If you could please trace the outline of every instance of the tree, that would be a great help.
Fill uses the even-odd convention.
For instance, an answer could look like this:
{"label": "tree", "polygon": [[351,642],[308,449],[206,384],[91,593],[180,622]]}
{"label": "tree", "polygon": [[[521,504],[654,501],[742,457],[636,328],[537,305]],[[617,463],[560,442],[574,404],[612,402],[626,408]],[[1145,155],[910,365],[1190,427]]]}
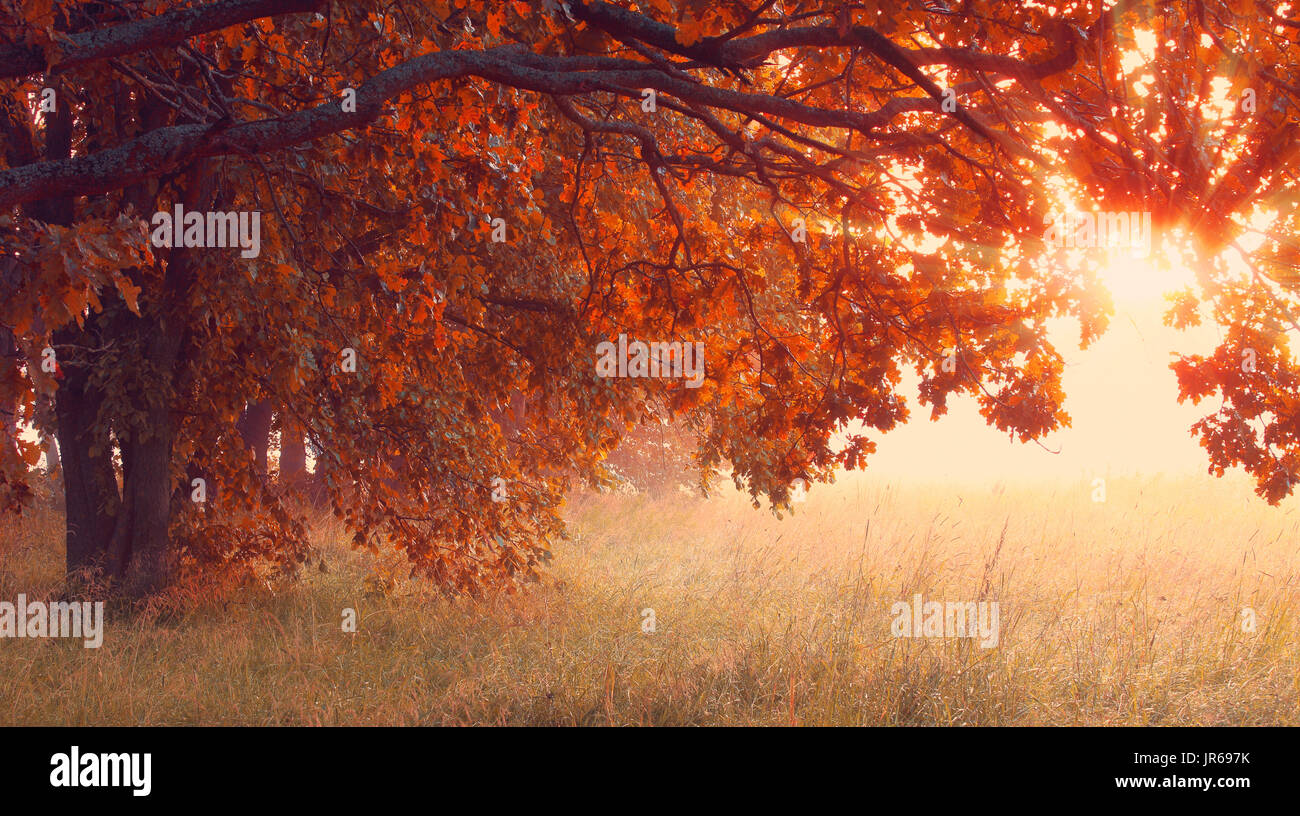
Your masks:
{"label": "tree", "polygon": [[[618,2],[509,3],[259,0],[0,3],[4,168],[0,173],[0,324],[14,348],[0,377],[0,403],[25,405],[53,393],[66,484],[69,571],[97,571],[136,595],[165,586],[180,565],[271,556],[290,566],[306,551],[304,522],[271,484],[241,415],[265,403],[312,444],[318,480],[359,546],[397,545],[428,576],[465,592],[532,576],[562,528],[557,509],[573,476],[592,477],[628,428],[666,411],[704,431],[700,467],[728,464],[738,485],[783,505],[793,482],[864,464],[879,434],[912,415],[898,384],[905,366],[922,375],[919,403],[939,417],[952,393],[973,394],[991,425],[1030,441],[1068,422],[1060,387],[1061,357],[1042,333],[1048,317],[1077,316],[1085,344],[1104,329],[1108,302],[1091,269],[1045,242],[1046,217],[1072,196],[1114,210],[1148,210],[1168,236],[1183,228],[1203,270],[1202,291],[1183,293],[1176,319],[1192,320],[1204,303],[1237,331],[1215,359],[1180,361],[1185,397],[1223,393],[1232,407],[1199,427],[1216,467],[1244,464],[1272,501],[1290,491],[1300,459],[1285,319],[1292,293],[1274,271],[1294,267],[1296,70],[1292,21],[1254,3],[1028,5],[1013,3]],[[157,218],[179,212],[247,215],[240,247],[171,246]],[[639,369],[642,345],[679,366],[685,349],[703,343],[703,376],[604,377],[602,343]],[[1250,281],[1234,280],[1222,254],[1257,211],[1279,214]],[[21,437],[0,462],[5,495],[21,504],[30,452]],[[1211,111],[1218,78],[1260,101],[1250,110]],[[1139,30],[1158,43],[1150,63],[1125,68]],[[1227,366],[1247,341],[1264,362],[1243,378]],[[502,419],[521,394],[530,408],[519,427]],[[53,374],[34,364],[49,348],[58,362]]]}

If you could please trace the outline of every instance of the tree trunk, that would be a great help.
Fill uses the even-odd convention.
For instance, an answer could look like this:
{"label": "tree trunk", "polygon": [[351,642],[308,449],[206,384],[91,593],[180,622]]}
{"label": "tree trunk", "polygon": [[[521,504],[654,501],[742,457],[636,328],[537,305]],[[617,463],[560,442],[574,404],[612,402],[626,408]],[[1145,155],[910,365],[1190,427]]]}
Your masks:
{"label": "tree trunk", "polygon": [[[107,558],[110,541],[121,511],[116,472],[112,459],[113,447],[109,424],[98,421],[103,395],[90,379],[94,362],[86,350],[99,347],[99,334],[110,327],[102,312],[89,316],[84,328],[71,325],[53,334],[53,342],[59,350],[62,378],[53,400],[64,478],[66,524],[66,564],[70,588],[79,589],[82,581],[98,576]],[[66,159],[71,155],[72,133],[71,104],[64,103],[46,120],[45,153],[47,160]],[[73,200],[66,197],[37,201],[28,209],[34,219],[67,227],[72,224],[75,212]],[[63,89],[60,84],[56,90],[61,96]]]}
{"label": "tree trunk", "polygon": [[[0,421],[3,425],[3,432],[0,436],[0,442],[9,450],[5,452],[16,456],[19,449],[19,442],[21,430],[20,412],[23,402],[19,399],[14,399],[11,403],[0,405]],[[6,367],[15,372],[19,371],[20,361],[20,351],[11,331],[6,327],[0,327],[0,359],[13,360],[12,364],[6,363]],[[11,376],[8,371],[3,371],[6,377]]]}
{"label": "tree trunk", "polygon": [[170,404],[164,403],[148,410],[148,421],[151,432],[147,437],[131,439],[123,450],[124,469],[123,512],[112,543],[113,572],[122,582],[122,589],[127,595],[138,597],[154,593],[166,586],[174,576],[176,558],[170,543],[169,526],[173,485],[169,475],[172,456],[173,431]]}
{"label": "tree trunk", "polygon": [[[103,567],[120,510],[117,480],[111,456],[112,443],[107,430],[97,422],[102,396],[89,383],[86,368],[76,365],[64,367],[64,377],[55,395],[55,409],[64,478],[66,522],[66,566],[69,577],[74,581],[89,578]],[[66,342],[82,335],[79,330],[59,334],[58,340]]]}
{"label": "tree trunk", "polygon": [[291,416],[281,413],[281,434],[279,480],[281,485],[291,485],[301,480],[306,472],[306,450],[302,428]]}
{"label": "tree trunk", "polygon": [[[162,296],[144,316],[134,319],[145,357],[139,370],[151,372],[151,379],[141,383],[142,393],[150,395],[123,448],[123,511],[111,542],[113,574],[121,580],[124,593],[136,597],[152,594],[172,582],[178,562],[169,534],[174,483],[171,470],[176,418],[173,413],[175,383],[186,338],[186,303],[194,278],[196,260],[190,249],[173,248],[168,256]],[[212,203],[213,181],[210,161],[200,161],[191,167],[183,205],[187,211],[205,210]]]}
{"label": "tree trunk", "polygon": [[265,475],[268,470],[268,455],[273,413],[271,402],[263,401],[249,404],[245,409],[238,423],[238,429],[245,444],[254,452],[258,473]]}

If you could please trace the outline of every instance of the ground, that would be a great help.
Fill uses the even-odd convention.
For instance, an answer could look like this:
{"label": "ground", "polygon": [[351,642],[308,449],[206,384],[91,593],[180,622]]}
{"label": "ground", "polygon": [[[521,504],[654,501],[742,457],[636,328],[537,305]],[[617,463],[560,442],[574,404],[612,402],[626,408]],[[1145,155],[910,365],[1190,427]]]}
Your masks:
{"label": "ground", "polygon": [[[730,492],[712,499],[607,495],[575,497],[569,511],[575,538],[561,545],[543,580],[512,596],[449,600],[408,575],[397,556],[380,559],[344,548],[342,531],[322,521],[315,529],[323,558],[295,581],[197,597],[177,613],[113,617],[98,650],[70,640],[0,639],[0,725],[202,724],[492,724],[1243,725],[1300,723],[1300,676],[1297,502],[1269,508],[1239,481],[1192,477],[1109,479],[1105,502],[1095,502],[1089,482],[1038,486],[893,484],[879,474],[852,474],[814,490],[782,520]],[[47,507],[0,523],[0,601],[53,596],[61,578],[60,517]],[[996,600],[1000,606],[1000,643],[986,650],[968,639],[896,638],[891,633],[891,606],[919,593],[929,600]],[[343,609],[356,609],[357,632],[342,631]],[[1245,608],[1255,611],[1255,631],[1243,626]]]}

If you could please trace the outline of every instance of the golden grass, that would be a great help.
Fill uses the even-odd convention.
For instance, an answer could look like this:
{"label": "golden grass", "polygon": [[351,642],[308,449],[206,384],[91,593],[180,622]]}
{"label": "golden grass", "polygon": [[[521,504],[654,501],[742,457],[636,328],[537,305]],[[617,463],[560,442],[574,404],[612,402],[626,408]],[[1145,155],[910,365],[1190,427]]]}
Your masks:
{"label": "golden grass", "polygon": [[[1151,724],[1297,724],[1300,720],[1296,502],[1270,509],[1236,481],[1112,478],[1104,505],[1090,501],[1090,485],[1019,487],[887,486],[873,473],[814,488],[794,516],[779,520],[732,494],[713,499],[582,496],[570,508],[576,538],[560,548],[546,580],[517,594],[479,601],[448,599],[404,577],[381,596],[371,575],[405,574],[395,556],[383,562],[342,548],[338,528],[318,527],[328,572],[313,569],[283,588],[250,587],[202,600],[171,616],[111,618],[100,650],[84,650],[78,641],[0,640],[0,724],[936,724],[940,725]],[[890,636],[890,605],[918,593],[935,600],[997,600],[1001,608],[1001,643],[991,650],[962,639],[899,639]],[[44,510],[0,530],[0,601],[55,592],[60,578],[59,518]],[[357,609],[359,632],[341,632],[341,610]],[[1257,631],[1242,632],[1241,609],[1257,612]],[[642,609],[654,609],[656,633],[642,633]]]}

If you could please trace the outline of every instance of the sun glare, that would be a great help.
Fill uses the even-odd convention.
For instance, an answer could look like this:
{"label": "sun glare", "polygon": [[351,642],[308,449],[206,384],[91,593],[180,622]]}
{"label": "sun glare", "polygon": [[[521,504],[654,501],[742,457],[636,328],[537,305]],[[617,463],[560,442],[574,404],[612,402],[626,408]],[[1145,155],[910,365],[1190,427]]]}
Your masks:
{"label": "sun glare", "polygon": [[1098,268],[1098,276],[1111,294],[1117,306],[1142,304],[1161,300],[1164,294],[1181,289],[1196,282],[1193,272],[1176,258],[1139,257],[1128,253],[1118,252]]}

